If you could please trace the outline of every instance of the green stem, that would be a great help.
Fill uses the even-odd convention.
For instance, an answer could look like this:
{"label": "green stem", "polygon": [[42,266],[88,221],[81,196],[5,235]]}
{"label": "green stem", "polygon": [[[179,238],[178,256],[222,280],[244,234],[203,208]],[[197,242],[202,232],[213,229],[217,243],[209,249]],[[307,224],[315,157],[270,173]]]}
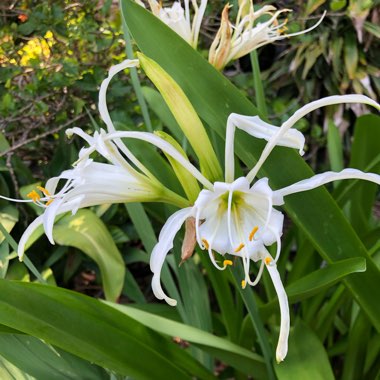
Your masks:
{"label": "green stem", "polygon": [[258,338],[259,342],[264,358],[267,369],[268,375],[269,380],[276,380],[276,376],[272,365],[273,361],[272,348],[267,338],[267,334],[260,316],[258,307],[252,291],[249,289],[241,289],[241,281],[244,277],[244,273],[240,262],[239,264],[230,269],[232,273],[237,287],[246,307],[253,324],[255,330]]}
{"label": "green stem", "polygon": [[[47,283],[40,273],[34,265],[26,255],[24,253],[24,256],[23,261],[27,268],[32,272],[39,282],[46,284]],[[0,230],[4,236],[9,245],[12,247],[15,252],[18,252],[18,244],[8,232],[2,224],[0,222]]]}
{"label": "green stem", "polygon": [[262,82],[261,77],[259,64],[258,57],[256,50],[255,50],[250,53],[254,85],[255,94],[256,100],[256,104],[261,114],[264,118],[267,118],[268,114],[267,108],[265,100],[265,96]]}
{"label": "green stem", "polygon": [[[133,67],[134,68],[130,68],[131,78],[133,87],[137,97],[138,102],[140,106],[145,125],[148,131],[152,133],[153,129],[150,118],[147,105],[144,97],[142,93],[141,86],[137,72],[137,69]],[[124,18],[122,22],[123,28],[124,37],[126,44],[126,50],[127,58],[134,59],[134,55],[132,47],[132,42],[128,28]]]}

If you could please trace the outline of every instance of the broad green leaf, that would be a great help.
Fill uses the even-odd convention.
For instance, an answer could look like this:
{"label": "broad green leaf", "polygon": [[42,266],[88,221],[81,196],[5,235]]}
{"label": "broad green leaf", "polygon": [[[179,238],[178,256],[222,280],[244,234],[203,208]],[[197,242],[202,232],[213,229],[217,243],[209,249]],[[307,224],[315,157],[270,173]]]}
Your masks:
{"label": "broad green leaf", "polygon": [[[10,232],[11,231],[18,220],[19,219],[19,215],[18,211],[16,207],[12,205],[8,205],[6,206],[1,208],[0,211],[0,222],[6,230],[6,231]],[[4,241],[5,238],[2,232],[0,230],[0,243]]]}
{"label": "broad green leaf", "polygon": [[208,352],[214,356],[248,374],[254,375],[256,379],[266,378],[266,371],[264,361],[260,356],[225,339],[213,335],[207,332],[188,325],[170,320],[145,311],[140,310],[130,306],[108,303],[107,304],[113,307],[145,325],[150,327],[156,331],[170,336],[179,337],[182,339],[194,344]]}
{"label": "broad green leaf", "polygon": [[141,65],[145,73],[152,81],[160,92],[176,120],[198,157],[201,169],[208,179],[212,181],[219,180],[223,177],[220,166],[213,148],[201,121],[189,100],[183,91],[168,73],[153,60],[140,53],[138,56]]}
{"label": "broad green leaf", "polygon": [[289,350],[286,359],[278,365],[274,367],[279,380],[292,380],[296,379],[309,380],[334,380],[335,378],[330,365],[327,354],[322,343],[311,329],[304,323],[302,321],[298,321],[295,326],[293,331],[291,331],[289,341]]}
{"label": "broad green leaf", "polygon": [[[184,41],[149,12],[130,0],[122,0],[122,11],[131,32],[140,49],[159,64],[178,84],[187,96],[201,118],[224,139],[227,116],[232,112],[248,115],[257,115],[257,110],[240,91],[210,65]],[[366,273],[354,274],[344,280],[352,294],[370,318],[372,322],[380,332],[380,303],[374,303],[372,294],[376,294],[380,280],[380,271],[369,257],[363,245],[328,192],[324,188],[288,196],[285,200],[286,211],[298,227],[302,229],[324,259],[329,263],[355,257],[363,257],[368,259]],[[312,171],[297,153],[290,149],[278,147],[271,154],[259,174],[268,177],[272,188],[277,189],[314,175]],[[250,168],[256,162],[264,146],[263,142],[239,133],[235,141],[236,155]]]}
{"label": "broad green leaf", "polygon": [[0,323],[28,334],[34,336],[75,355],[101,366],[136,379],[190,379],[194,376],[203,379],[213,379],[212,375],[184,351],[171,342],[140,323],[116,310],[92,298],[60,288],[43,285],[0,280]]}
{"label": "broad green leaf", "polygon": [[[366,262],[364,258],[353,258],[340,261],[333,264],[330,264],[325,268],[317,270],[294,282],[285,288],[290,303],[295,303],[312,296],[330,287],[339,281],[343,280],[348,275],[359,272],[364,272],[366,269]],[[278,300],[274,300],[261,308],[260,312],[266,315],[275,308],[278,303]]]}
{"label": "broad green leaf", "polygon": [[[369,164],[380,158],[380,116],[368,114],[358,118],[355,125],[351,154],[350,166],[361,170],[365,170]],[[361,235],[368,233],[371,227],[373,203],[374,203],[378,190],[378,185],[371,183],[359,182],[359,185],[350,194],[351,203],[350,206],[350,216],[354,227]],[[380,163],[374,170],[375,173],[380,173]]]}
{"label": "broad green leaf", "polygon": [[125,267],[124,262],[109,232],[102,221],[91,211],[83,209],[78,211],[73,217],[71,214],[66,215],[55,224],[53,236],[57,244],[76,247],[85,253],[95,261],[100,268],[105,295],[108,300],[115,301],[120,294],[124,283]]}
{"label": "broad green leaf", "polygon": [[72,379],[81,380],[83,379],[106,380],[108,377],[107,373],[102,369],[70,354],[46,344],[37,338],[26,335],[14,334],[0,334],[0,355],[24,372],[40,380],[59,380]]}

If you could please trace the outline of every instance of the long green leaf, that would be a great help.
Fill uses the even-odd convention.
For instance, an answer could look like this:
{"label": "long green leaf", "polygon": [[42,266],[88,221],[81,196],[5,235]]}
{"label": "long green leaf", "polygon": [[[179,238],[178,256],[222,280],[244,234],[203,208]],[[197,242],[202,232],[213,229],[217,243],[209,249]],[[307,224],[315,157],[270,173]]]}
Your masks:
{"label": "long green leaf", "polygon": [[265,366],[262,357],[225,339],[213,335],[209,333],[191,326],[180,323],[128,306],[116,304],[112,304],[108,302],[106,303],[147,326],[149,326],[155,330],[166,335],[178,337],[196,345],[218,358],[244,372],[253,375],[258,379],[267,378]]}
{"label": "long green leaf", "polygon": [[46,379],[47,380],[80,380],[84,379],[105,380],[108,378],[107,374],[103,369],[63,351],[52,347],[38,339],[27,335],[13,334],[0,334],[0,355],[16,366],[16,367],[40,380]]}
{"label": "long green leaf", "polygon": [[78,211],[75,216],[69,214],[60,219],[54,227],[54,238],[57,243],[61,245],[73,246],[81,250],[94,260],[100,268],[105,295],[108,300],[116,301],[121,292],[124,283],[125,267],[123,260],[113,240],[111,235],[104,224],[92,211],[83,209]]}
{"label": "long green leaf", "polygon": [[[290,303],[295,303],[319,293],[345,278],[348,275],[359,272],[364,272],[366,269],[366,262],[364,258],[351,258],[353,259],[348,259],[329,265],[325,268],[317,270],[294,282],[285,288]],[[266,315],[276,307],[277,307],[278,301],[274,300],[261,308],[260,312],[264,315]]]}
{"label": "long green leaf", "polygon": [[140,323],[118,311],[92,298],[64,289],[43,285],[0,280],[0,323],[41,339],[89,361],[117,372],[138,379],[189,379],[193,376],[203,379],[210,379],[214,378],[202,366],[181,349]]}
{"label": "long green leaf", "polygon": [[322,344],[314,333],[307,325],[300,321],[299,321],[290,335],[289,342],[289,351],[286,360],[279,365],[274,367],[279,380],[291,380],[295,379],[310,380],[334,380],[335,378],[331,369],[327,354]]}
{"label": "long green leaf", "polygon": [[[147,11],[130,0],[122,0],[123,15],[127,20],[128,26],[140,49],[159,64],[181,87],[202,119],[221,136],[224,137],[227,117],[232,112],[248,115],[254,115],[258,113],[256,108],[246,99],[244,95],[178,36]],[[289,196],[286,200],[286,210],[293,220],[306,234],[323,258],[330,262],[356,257],[364,257],[367,261],[367,269],[365,273],[352,275],[344,281],[357,301],[363,308],[376,328],[380,331],[380,303],[373,302],[373,294],[377,293],[380,280],[380,271],[369,257],[363,245],[332,198],[324,188]],[[312,171],[297,153],[289,149],[280,147],[275,149],[263,167],[260,175],[269,177],[272,188],[277,189],[313,175]],[[248,167],[252,167],[257,160],[264,146],[264,142],[241,135],[235,141],[237,155]]]}

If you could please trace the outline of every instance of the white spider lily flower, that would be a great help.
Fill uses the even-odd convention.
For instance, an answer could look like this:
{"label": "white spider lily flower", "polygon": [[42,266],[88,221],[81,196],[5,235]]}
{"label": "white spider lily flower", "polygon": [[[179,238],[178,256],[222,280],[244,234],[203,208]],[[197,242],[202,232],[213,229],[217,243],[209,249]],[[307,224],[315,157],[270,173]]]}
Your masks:
{"label": "white spider lily flower", "polygon": [[[198,0],[191,0],[191,3],[194,9],[194,14],[191,22],[190,7],[190,0],[184,0],[184,9],[182,6],[180,1],[175,1],[171,7],[163,7],[161,2],[154,0],[148,0],[152,13],[169,27],[186,41],[194,48],[197,48],[199,33],[202,21],[207,4],[207,0],[201,0],[198,6]],[[141,2],[139,2],[140,6]]]}
{"label": "white spider lily flower", "polygon": [[[112,136],[102,131],[91,137],[78,128],[73,128],[69,134],[75,133],[81,136],[90,144],[90,148],[83,148],[80,153],[80,157],[73,169],[62,172],[58,177],[54,177],[47,181],[45,188],[41,187],[37,188],[45,196],[41,197],[35,190],[27,195],[35,203],[45,208],[45,212],[30,224],[20,240],[18,253],[20,261],[22,259],[27,241],[34,231],[42,224],[46,235],[51,243],[54,244],[53,233],[53,227],[56,216],[69,211],[74,215],[79,208],[105,204],[135,202],[166,202],[182,207],[188,204],[184,199],[165,187],[157,180],[150,178],[134,169],[122,156],[112,141]],[[95,162],[87,157],[96,150],[112,163],[103,163]],[[62,188],[57,192],[57,188],[61,179],[66,181]],[[118,134],[114,139],[119,139]]]}
{"label": "white spider lily flower", "polygon": [[[256,116],[252,117],[234,114],[230,115],[227,122],[225,154],[225,182],[215,182],[211,188],[203,189],[192,207],[179,210],[170,217],[160,233],[158,242],[154,248],[151,257],[151,269],[153,273],[152,286],[155,296],[171,305],[176,305],[176,301],[165,294],[160,282],[160,275],[165,257],[173,246],[173,241],[177,233],[188,218],[195,218],[195,238],[200,248],[207,250],[211,261],[219,271],[234,263],[226,255],[241,257],[245,275],[241,282],[244,289],[248,283],[253,286],[257,284],[263,272],[263,268],[266,267],[274,285],[279,301],[281,317],[280,333],[276,353],[277,362],[283,361],[287,353],[287,345],[290,323],[288,300],[276,265],[281,249],[281,240],[284,216],[276,207],[284,204],[284,197],[298,192],[310,190],[336,180],[349,179],[361,179],[380,184],[380,176],[372,173],[365,173],[355,169],[346,169],[340,172],[326,172],[278,190],[271,190],[268,178],[262,178],[253,183],[260,168],[274,147],[278,145],[297,149],[303,155],[304,138],[301,133],[290,129],[297,121],[311,111],[324,106],[343,103],[364,103],[375,107],[380,110],[380,105],[367,97],[361,95],[330,96],[311,103],[301,108],[280,127],[266,123]],[[257,163],[247,176],[234,179],[234,134],[236,126],[255,137],[267,140],[267,143]],[[255,280],[250,277],[250,262],[261,262]],[[276,254],[273,258],[266,248],[276,243]],[[214,254],[220,254],[219,259]]]}
{"label": "white spider lily flower", "polygon": [[[255,11],[253,7],[252,0],[244,0],[240,2],[238,14],[234,27],[229,20],[229,3],[224,8],[222,14],[220,27],[209,51],[209,61],[216,69],[221,70],[230,62],[239,58],[264,45],[286,38],[306,33],[317,27],[323,21],[326,11],[317,23],[308,29],[295,33],[285,34],[287,20],[280,22],[278,20],[279,16],[286,12],[292,12],[288,9],[276,10],[275,6],[267,5]],[[269,20],[262,22],[258,22],[259,18],[264,15],[269,15]]]}

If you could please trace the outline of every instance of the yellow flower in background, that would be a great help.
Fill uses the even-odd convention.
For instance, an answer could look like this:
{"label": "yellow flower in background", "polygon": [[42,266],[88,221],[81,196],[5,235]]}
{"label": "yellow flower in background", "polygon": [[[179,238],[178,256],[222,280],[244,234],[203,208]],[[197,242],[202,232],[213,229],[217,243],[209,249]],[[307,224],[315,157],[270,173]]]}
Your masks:
{"label": "yellow flower in background", "polygon": [[47,31],[43,38],[37,37],[32,38],[23,48],[18,51],[18,53],[21,57],[20,62],[20,66],[26,66],[30,65],[32,60],[38,59],[42,64],[48,61],[51,56],[51,52],[50,48],[54,45],[53,33],[51,31]]}

